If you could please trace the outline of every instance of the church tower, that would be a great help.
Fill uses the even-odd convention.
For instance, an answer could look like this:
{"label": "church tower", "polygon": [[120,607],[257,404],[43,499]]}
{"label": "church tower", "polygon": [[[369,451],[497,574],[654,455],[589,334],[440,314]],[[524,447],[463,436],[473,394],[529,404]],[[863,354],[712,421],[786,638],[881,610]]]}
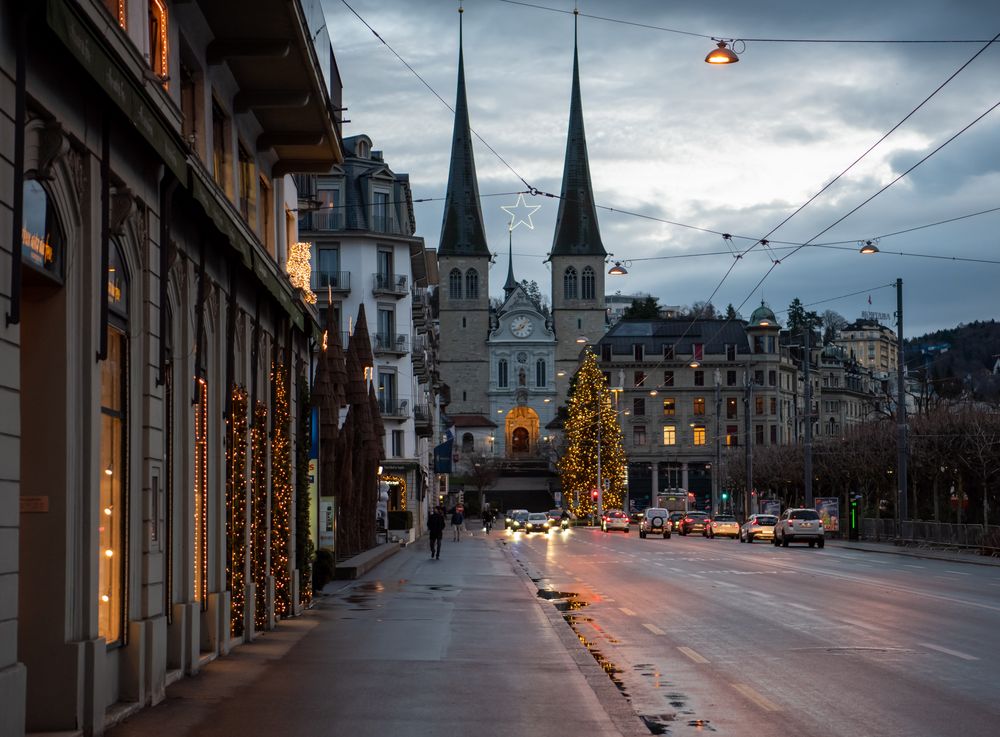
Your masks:
{"label": "church tower", "polygon": [[553,321],[558,342],[555,367],[569,376],[576,370],[581,347],[576,338],[584,336],[589,344],[595,344],[606,332],[605,287],[605,260],[607,256],[600,234],[590,175],[581,98],[576,32],[576,19],[574,19],[574,54],[572,88],[568,132],[560,201],[552,248],[549,256],[552,278],[551,292]]}
{"label": "church tower", "polygon": [[457,91],[450,167],[438,255],[440,282],[438,294],[440,334],[439,363],[442,380],[449,386],[452,395],[448,410],[449,415],[470,414],[486,415],[490,410],[486,391],[491,377],[486,342],[490,327],[489,300],[489,268],[491,256],[487,243],[476,174],[465,84],[460,8],[460,38]]}

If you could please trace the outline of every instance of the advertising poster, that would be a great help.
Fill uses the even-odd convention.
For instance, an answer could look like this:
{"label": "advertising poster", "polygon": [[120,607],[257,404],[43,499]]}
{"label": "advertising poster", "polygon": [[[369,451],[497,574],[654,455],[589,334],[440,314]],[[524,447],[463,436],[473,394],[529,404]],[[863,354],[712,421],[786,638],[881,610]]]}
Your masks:
{"label": "advertising poster", "polygon": [[774,499],[762,499],[759,501],[760,509],[760,513],[775,516],[780,516],[781,512],[781,504],[780,500]]}
{"label": "advertising poster", "polygon": [[817,497],[815,500],[815,507],[827,532],[839,532],[839,497]]}
{"label": "advertising poster", "polygon": [[335,550],[335,497],[321,497],[319,507],[319,549],[324,550]]}

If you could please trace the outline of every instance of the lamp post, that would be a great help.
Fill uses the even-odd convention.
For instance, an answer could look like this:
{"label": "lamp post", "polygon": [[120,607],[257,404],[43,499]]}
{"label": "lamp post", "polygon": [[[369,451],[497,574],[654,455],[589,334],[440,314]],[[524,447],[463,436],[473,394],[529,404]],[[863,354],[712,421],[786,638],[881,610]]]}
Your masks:
{"label": "lamp post", "polygon": [[897,277],[896,282],[897,310],[897,432],[897,510],[900,526],[904,520],[908,518],[907,499],[907,422],[906,415],[904,371],[905,365],[903,339],[903,316],[902,279]]}
{"label": "lamp post", "polygon": [[719,507],[719,500],[721,488],[721,442],[720,427],[722,403],[721,394],[721,376],[720,371],[717,367],[714,371],[715,401],[715,463],[712,474],[712,505],[713,515],[721,511]]}
{"label": "lamp post", "polygon": [[812,388],[810,374],[811,361],[810,348],[810,341],[812,329],[811,325],[807,325],[804,334],[804,369],[805,391],[806,419],[804,449],[804,484],[805,506],[810,509],[814,507],[814,502],[812,484],[813,477],[812,466],[813,422],[812,399]]}

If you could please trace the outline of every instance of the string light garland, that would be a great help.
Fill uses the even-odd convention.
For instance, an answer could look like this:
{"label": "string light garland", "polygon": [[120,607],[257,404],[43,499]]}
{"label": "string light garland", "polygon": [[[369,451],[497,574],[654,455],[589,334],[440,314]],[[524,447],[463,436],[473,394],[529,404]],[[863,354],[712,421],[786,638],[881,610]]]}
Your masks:
{"label": "string light garland", "polygon": [[605,487],[602,497],[603,509],[622,509],[626,484],[626,457],[621,440],[621,430],[605,378],[598,365],[594,354],[588,349],[576,377],[568,402],[568,416],[564,428],[566,451],[559,461],[558,466],[563,494],[577,517],[586,516],[597,512],[597,504],[591,493],[597,489],[598,451],[600,455],[601,479]]}
{"label": "string light garland", "polygon": [[253,413],[253,423],[250,431],[251,439],[251,491],[252,497],[251,522],[251,560],[252,578],[255,589],[254,621],[257,629],[264,629],[267,623],[268,530],[267,437],[267,406],[262,402],[256,401]]}
{"label": "string light garland", "polygon": [[304,373],[300,373],[297,378],[298,396],[297,402],[298,418],[296,433],[296,495],[295,499],[296,513],[296,564],[300,577],[300,605],[307,606],[313,598],[312,578],[312,561],[315,549],[310,534],[310,526],[309,457],[311,449],[311,426],[312,422],[311,399],[308,382]]}
{"label": "string light garland", "polygon": [[311,261],[311,242],[296,242],[289,247],[286,269],[292,286],[302,291],[304,300],[310,304],[314,304],[318,301],[316,295],[311,288],[311,276],[312,272]]}
{"label": "string light garland", "polygon": [[208,393],[206,380],[199,377],[197,383],[198,401],[194,408],[195,422],[194,475],[194,598],[200,602],[203,610],[207,608],[207,506],[208,484]]}
{"label": "string light garland", "polygon": [[291,507],[292,499],[291,466],[290,417],[288,390],[288,374],[286,368],[278,362],[273,362],[271,370],[271,379],[274,392],[274,402],[272,418],[273,428],[271,443],[271,506],[270,551],[271,569],[274,580],[274,608],[277,615],[290,616],[292,611],[289,548],[291,537]]}
{"label": "string light garland", "polygon": [[[398,475],[386,474],[382,474],[378,477],[380,482],[384,482],[390,485],[397,485],[399,493],[399,504],[398,511],[405,511],[407,508],[407,486],[405,478]],[[389,510],[393,512],[398,510]]]}
{"label": "string light garland", "polygon": [[247,544],[246,538],[247,520],[247,451],[248,429],[247,423],[248,393],[244,387],[235,384],[231,389],[231,409],[227,424],[227,493],[226,497],[227,545],[227,584],[231,597],[230,630],[232,636],[240,636],[244,633]]}

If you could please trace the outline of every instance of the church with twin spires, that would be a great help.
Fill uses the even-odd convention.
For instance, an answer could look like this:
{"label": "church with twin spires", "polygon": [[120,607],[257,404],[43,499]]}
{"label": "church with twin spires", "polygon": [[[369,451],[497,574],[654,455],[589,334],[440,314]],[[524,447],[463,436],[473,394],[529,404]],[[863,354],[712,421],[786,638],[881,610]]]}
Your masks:
{"label": "church with twin spires", "polygon": [[441,379],[451,392],[446,411],[453,423],[457,449],[464,453],[479,452],[507,459],[534,459],[549,433],[559,405],[565,404],[569,382],[578,365],[583,342],[596,343],[606,332],[605,269],[606,252],[600,234],[590,175],[581,97],[575,28],[569,124],[558,214],[548,263],[551,269],[552,314],[546,315],[514,278],[511,250],[501,307],[490,308],[489,269],[492,259],[482,215],[471,135],[460,30],[457,91],[450,167],[438,255],[440,285],[438,290],[440,341],[438,356]]}

